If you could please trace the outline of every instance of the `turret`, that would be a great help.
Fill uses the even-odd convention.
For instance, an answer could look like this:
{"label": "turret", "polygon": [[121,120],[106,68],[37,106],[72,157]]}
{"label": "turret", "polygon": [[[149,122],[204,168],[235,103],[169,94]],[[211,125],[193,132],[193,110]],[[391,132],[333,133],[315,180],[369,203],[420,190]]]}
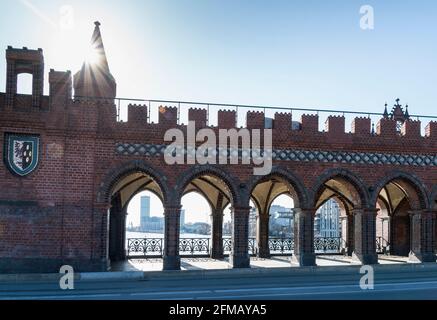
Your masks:
{"label": "turret", "polygon": [[100,30],[100,23],[95,21],[95,28],[91,40],[91,52],[84,63],[80,71],[75,74],[74,79],[75,98],[86,97],[107,98],[112,99],[116,97],[116,82],[110,71],[106,55]]}

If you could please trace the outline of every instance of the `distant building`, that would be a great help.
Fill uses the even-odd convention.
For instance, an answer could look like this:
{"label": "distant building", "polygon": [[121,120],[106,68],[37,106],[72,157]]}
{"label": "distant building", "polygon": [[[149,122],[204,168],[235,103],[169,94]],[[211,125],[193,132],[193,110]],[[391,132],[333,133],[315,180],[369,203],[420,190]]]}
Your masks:
{"label": "distant building", "polygon": [[249,237],[252,238],[256,237],[257,223],[257,209],[254,207],[252,207],[250,211],[249,220]]}
{"label": "distant building", "polygon": [[269,235],[273,237],[292,237],[294,233],[293,224],[294,216],[291,209],[282,206],[276,205],[271,205],[269,212],[270,216],[269,225]]}
{"label": "distant building", "polygon": [[185,210],[183,209],[181,209],[180,218],[180,225],[182,228],[185,224]]}
{"label": "distant building", "polygon": [[326,237],[341,237],[340,216],[340,210],[337,201],[330,199],[322,205],[316,213],[314,224],[315,232],[315,236]]}
{"label": "distant building", "polygon": [[140,199],[140,226],[141,230],[145,231],[146,227],[147,224],[150,217],[150,197],[148,196],[142,196]]}

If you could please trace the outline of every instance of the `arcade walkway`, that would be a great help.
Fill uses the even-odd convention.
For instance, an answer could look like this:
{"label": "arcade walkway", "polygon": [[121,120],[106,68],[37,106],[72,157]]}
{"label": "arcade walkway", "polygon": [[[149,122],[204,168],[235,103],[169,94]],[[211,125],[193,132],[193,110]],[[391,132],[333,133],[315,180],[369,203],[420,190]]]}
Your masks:
{"label": "arcade walkway", "polygon": [[[114,263],[111,271],[162,271],[162,258],[150,258],[148,259],[132,259],[122,262]],[[223,260],[219,260],[208,258],[181,258],[181,270],[203,270],[226,269],[230,268],[227,258]],[[295,267],[299,267],[298,264],[290,263],[290,257],[280,256],[276,256],[269,259],[251,257],[250,262],[251,268],[274,268]],[[325,255],[316,257],[316,264],[319,266],[344,266],[353,264],[351,257],[347,256],[332,255],[332,256]],[[378,255],[379,264],[404,264],[408,263],[408,257]]]}

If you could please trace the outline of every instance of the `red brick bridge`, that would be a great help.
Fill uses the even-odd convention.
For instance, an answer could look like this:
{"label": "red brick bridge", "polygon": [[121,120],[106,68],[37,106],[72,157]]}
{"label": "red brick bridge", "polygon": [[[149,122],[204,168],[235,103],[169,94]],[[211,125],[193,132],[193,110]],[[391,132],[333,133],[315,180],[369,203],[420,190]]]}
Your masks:
{"label": "red brick bridge", "polygon": [[[409,256],[412,261],[427,262],[435,261],[436,244],[437,182],[437,122],[430,121],[421,136],[421,122],[410,115],[397,103],[391,113],[385,111],[373,131],[370,117],[358,117],[353,120],[351,130],[345,128],[345,117],[332,115],[327,118],[324,131],[320,131],[318,113],[307,114],[292,121],[292,112],[277,112],[272,121],[266,121],[263,111],[248,111],[245,125],[249,130],[273,128],[273,167],[270,175],[253,176],[253,165],[184,164],[166,165],[163,156],[165,145],[164,136],[167,129],[178,128],[185,132],[187,127],[180,123],[177,104],[171,102],[159,109],[159,123],[152,123],[149,114],[152,103],[128,106],[128,122],[117,121],[116,83],[109,69],[97,23],[92,42],[99,54],[99,62],[95,64],[84,63],[83,68],[72,77],[71,73],[49,70],[49,96],[43,96],[44,63],[42,50],[18,49],[10,47],[6,50],[7,70],[6,93],[0,93],[0,152],[4,160],[0,165],[0,272],[58,272],[61,265],[69,264],[79,271],[108,270],[112,261],[124,259],[126,209],[130,199],[141,191],[148,190],[157,195],[163,203],[165,224],[163,259],[163,269],[180,269],[179,244],[181,197],[190,192],[199,192],[207,199],[212,211],[212,258],[223,258],[222,228],[223,210],[230,204],[232,209],[232,248],[229,262],[235,268],[249,267],[248,226],[251,199],[258,209],[256,251],[262,257],[269,257],[268,240],[269,207],[278,195],[289,194],[294,203],[294,225],[295,243],[293,259],[302,266],[315,265],[314,238],[314,218],[316,210],[329,199],[334,198],[340,203],[347,253],[363,264],[377,264],[376,237],[383,236],[389,240],[391,254]],[[208,120],[213,111],[195,107],[188,110],[188,119],[196,121],[197,130],[208,127],[214,130],[236,128],[236,111],[226,108],[217,112],[217,126],[211,126]],[[17,94],[17,74],[30,73],[33,77],[32,95]]]}

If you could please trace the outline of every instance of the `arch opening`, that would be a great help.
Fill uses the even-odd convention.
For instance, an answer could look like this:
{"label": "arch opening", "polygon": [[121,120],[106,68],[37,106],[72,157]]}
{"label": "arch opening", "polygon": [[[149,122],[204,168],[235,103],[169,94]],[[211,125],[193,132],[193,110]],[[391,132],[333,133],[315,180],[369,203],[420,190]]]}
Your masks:
{"label": "arch opening", "polygon": [[315,189],[314,205],[316,212],[314,220],[315,244],[315,254],[330,254],[334,253],[352,256],[355,248],[355,223],[354,210],[358,210],[367,206],[367,201],[368,197],[362,184],[356,177],[349,173],[341,174],[336,173],[326,177]]}
{"label": "arch opening", "polygon": [[32,95],[33,91],[33,75],[30,73],[21,73],[17,74],[17,94],[28,95]]}
{"label": "arch opening", "polygon": [[[164,203],[167,196],[160,186],[156,178],[151,175],[144,170],[136,169],[117,176],[114,180],[109,189],[107,196],[111,205],[109,212],[108,255],[111,265],[111,269],[123,268],[136,269],[130,261],[128,267],[123,263],[128,259],[162,257],[164,242]],[[162,268],[160,263],[148,266],[158,270]]]}
{"label": "arch opening", "polygon": [[411,230],[412,226],[410,214],[412,211],[424,209],[423,203],[425,203],[424,197],[421,193],[420,188],[412,181],[404,177],[398,177],[392,179],[384,184],[379,191],[376,205],[379,210],[377,216],[376,222],[377,242],[377,252],[402,257],[408,257],[411,251],[412,243]]}

